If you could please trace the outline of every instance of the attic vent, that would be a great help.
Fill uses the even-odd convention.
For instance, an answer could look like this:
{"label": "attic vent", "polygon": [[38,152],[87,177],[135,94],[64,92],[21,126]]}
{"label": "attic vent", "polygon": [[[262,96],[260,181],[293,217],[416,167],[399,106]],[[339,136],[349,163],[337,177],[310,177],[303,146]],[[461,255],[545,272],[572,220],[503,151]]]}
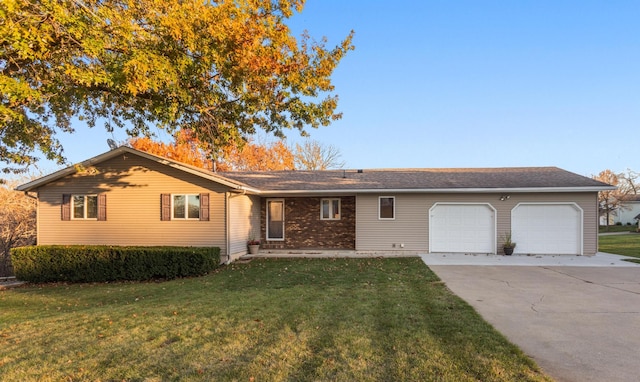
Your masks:
{"label": "attic vent", "polygon": [[358,173],[360,174],[364,172],[363,169],[358,169],[357,172]]}

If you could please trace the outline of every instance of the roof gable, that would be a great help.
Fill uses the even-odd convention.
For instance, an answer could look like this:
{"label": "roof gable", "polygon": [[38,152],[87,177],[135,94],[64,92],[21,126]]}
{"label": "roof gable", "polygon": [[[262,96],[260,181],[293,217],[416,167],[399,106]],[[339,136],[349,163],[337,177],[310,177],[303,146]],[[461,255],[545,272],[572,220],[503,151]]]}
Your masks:
{"label": "roof gable", "polygon": [[123,154],[133,154],[148,159],[166,166],[174,168],[226,186],[235,189],[252,192],[259,192],[250,187],[237,181],[223,177],[213,172],[183,163],[141,151],[126,146],[122,146],[104,153],[79,163],[34,180],[28,183],[18,186],[15,190],[22,191],[30,191],[54,181],[76,173],[82,169],[97,165]]}

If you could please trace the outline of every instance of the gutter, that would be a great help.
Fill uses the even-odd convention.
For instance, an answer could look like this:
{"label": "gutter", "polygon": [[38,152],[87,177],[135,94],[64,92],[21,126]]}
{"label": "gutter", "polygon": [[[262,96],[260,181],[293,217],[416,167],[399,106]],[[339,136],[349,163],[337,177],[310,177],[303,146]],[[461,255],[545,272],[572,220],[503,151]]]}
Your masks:
{"label": "gutter", "polygon": [[398,188],[394,189],[381,188],[377,189],[337,189],[315,190],[272,190],[260,191],[257,193],[263,196],[290,195],[295,194],[299,195],[322,194],[334,194],[381,193],[478,193],[503,193],[507,192],[514,193],[549,193],[590,192],[595,192],[611,190],[615,190],[617,187],[596,186],[591,187],[529,187],[507,188],[450,188],[428,189],[421,188],[411,189]]}
{"label": "gutter", "polygon": [[262,193],[261,191],[257,189],[251,188],[244,186],[236,185],[232,187],[232,192],[234,192],[238,194],[245,195],[248,193],[257,195]]}
{"label": "gutter", "polygon": [[[29,194],[29,191],[24,191],[24,195],[37,201],[38,199],[38,197],[33,195]],[[18,190],[17,188],[16,190]]]}

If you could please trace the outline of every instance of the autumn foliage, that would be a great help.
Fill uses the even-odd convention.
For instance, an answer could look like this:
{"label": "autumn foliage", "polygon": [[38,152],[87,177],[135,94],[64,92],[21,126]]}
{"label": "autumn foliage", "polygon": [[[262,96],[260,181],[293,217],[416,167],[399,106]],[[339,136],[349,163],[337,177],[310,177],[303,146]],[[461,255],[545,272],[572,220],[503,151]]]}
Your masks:
{"label": "autumn foliage", "polygon": [[221,160],[217,164],[217,171],[266,171],[289,170],[295,169],[294,162],[294,156],[290,149],[281,141],[277,141],[271,143],[259,144],[250,142],[240,146],[236,145],[229,145],[222,150]]}
{"label": "autumn foliage", "polygon": [[3,171],[20,171],[37,160],[38,151],[49,159],[64,163],[63,148],[56,136],[61,132],[72,133],[77,126],[73,121],[77,118],[90,127],[103,124],[107,130],[124,127],[131,137],[148,135],[151,128],[164,128],[170,135],[183,128],[190,128],[206,150],[224,146],[262,130],[281,139],[290,128],[304,133],[307,128],[325,126],[340,117],[331,76],[341,59],[353,48],[351,33],[332,48],[326,47],[327,39],[314,39],[306,33],[298,37],[293,35],[286,20],[303,9],[304,0],[217,0],[213,1],[153,0],[1,0],[0,6],[0,161],[9,165],[0,167]]}
{"label": "autumn foliage", "polygon": [[183,129],[176,134],[175,141],[171,143],[166,143],[153,140],[147,137],[131,138],[128,143],[133,148],[180,162],[207,169],[212,169],[212,161],[205,151],[200,148],[200,143],[191,130]]}
{"label": "autumn foliage", "polygon": [[21,182],[14,182],[0,186],[0,277],[11,275],[10,250],[15,247],[34,244],[36,240],[36,200],[20,192],[12,190]]}
{"label": "autumn foliage", "polygon": [[198,167],[218,171],[261,171],[294,170],[294,155],[284,142],[280,141],[268,143],[255,143],[251,141],[239,144],[231,143],[213,153],[208,152],[200,147],[201,143],[194,135],[192,131],[184,129],[177,134],[174,142],[170,143],[159,142],[146,137],[129,139],[129,145],[136,149]]}
{"label": "autumn foliage", "polygon": [[609,169],[605,169],[596,176],[592,176],[593,179],[606,183],[613,186],[618,187],[614,190],[599,191],[598,196],[598,201],[600,213],[606,217],[606,224],[608,227],[611,214],[615,214],[617,210],[624,207],[622,203],[627,195],[631,192],[632,188],[628,187],[621,187],[620,179],[625,174],[617,174]]}

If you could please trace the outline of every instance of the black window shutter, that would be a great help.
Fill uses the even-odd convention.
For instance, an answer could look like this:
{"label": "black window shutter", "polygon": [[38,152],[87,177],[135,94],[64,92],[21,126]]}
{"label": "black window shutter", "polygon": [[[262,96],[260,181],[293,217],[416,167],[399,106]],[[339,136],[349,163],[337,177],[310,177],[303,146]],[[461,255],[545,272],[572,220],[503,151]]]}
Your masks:
{"label": "black window shutter", "polygon": [[200,220],[203,221],[209,221],[209,194],[207,193],[203,193],[201,194],[200,195]]}
{"label": "black window shutter", "polygon": [[106,209],[106,194],[102,193],[103,194],[98,194],[98,209],[97,220],[100,221],[105,221],[107,220]]}
{"label": "black window shutter", "polygon": [[171,195],[169,194],[161,194],[161,221],[170,221],[171,219]]}
{"label": "black window shutter", "polygon": [[63,194],[62,197],[61,216],[61,220],[66,221],[72,220],[70,218],[71,212],[71,208],[70,204],[71,196],[70,194]]}

